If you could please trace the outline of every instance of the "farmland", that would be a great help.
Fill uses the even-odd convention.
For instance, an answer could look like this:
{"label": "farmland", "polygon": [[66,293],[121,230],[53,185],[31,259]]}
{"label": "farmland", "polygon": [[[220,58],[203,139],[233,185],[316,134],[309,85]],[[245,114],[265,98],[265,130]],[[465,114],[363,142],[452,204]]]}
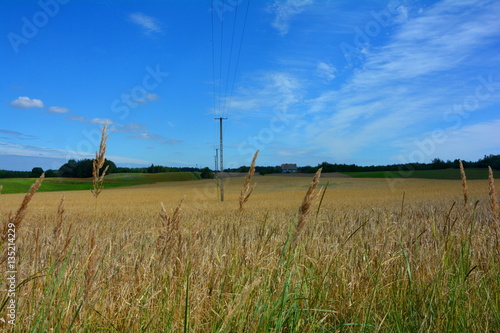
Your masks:
{"label": "farmland", "polygon": [[[199,175],[191,172],[170,172],[168,173],[149,174],[145,173],[138,174],[132,173],[125,173],[106,175],[106,188],[129,186],[162,182],[190,180],[200,179]],[[90,190],[92,187],[93,178],[46,178],[40,187],[39,192],[61,191],[80,190]],[[26,193],[36,179],[24,178],[8,178],[6,179],[0,179],[0,183],[3,187],[2,193],[6,194],[13,193]]]}
{"label": "farmland", "polygon": [[[226,179],[226,200],[222,203],[217,200],[217,187],[214,180],[160,182],[127,187],[105,188],[96,200],[89,191],[46,192],[35,194],[24,219],[17,229],[17,332],[96,332],[359,332],[398,331],[445,332],[494,332],[500,327],[500,255],[498,245],[498,222],[491,211],[487,180],[468,180],[468,200],[465,206],[460,180],[338,178],[322,176],[303,229],[297,230],[298,211],[312,178],[312,177],[255,176],[252,181],[258,185],[241,212],[237,209],[243,177]],[[21,204],[24,194],[4,194],[0,194],[0,218],[3,223]],[[0,289],[5,290],[6,279],[0,279]],[[5,295],[1,314],[6,312]]]}

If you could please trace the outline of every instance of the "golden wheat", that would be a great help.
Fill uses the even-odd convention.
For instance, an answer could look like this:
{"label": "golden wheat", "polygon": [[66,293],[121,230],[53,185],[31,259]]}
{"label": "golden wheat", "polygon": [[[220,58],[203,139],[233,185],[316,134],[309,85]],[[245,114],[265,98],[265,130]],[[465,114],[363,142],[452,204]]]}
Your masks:
{"label": "golden wheat", "polygon": [[[485,221],[490,219],[490,209],[484,181],[468,180],[469,197],[480,198],[482,204],[477,207],[477,223],[467,226],[463,213],[449,209],[457,195],[450,190],[450,181],[411,179],[397,185],[398,191],[392,193],[384,179],[338,178],[324,198],[317,222],[309,226],[320,183],[318,174],[315,181],[304,177],[265,176],[259,180],[259,191],[254,191],[245,209],[255,208],[241,226],[233,224],[236,214],[207,193],[201,200],[194,195],[204,183],[214,187],[210,180],[180,183],[176,182],[115,189],[98,197],[105,200],[95,227],[89,228],[92,215],[88,208],[96,201],[85,191],[66,192],[63,205],[60,193],[41,193],[29,203],[34,217],[24,220],[18,239],[20,267],[18,293],[18,331],[45,332],[56,326],[61,331],[91,331],[94,327],[116,331],[224,332],[297,331],[308,333],[333,330],[346,323],[369,321],[379,331],[399,331],[404,320],[413,321],[419,326],[405,326],[406,330],[441,331],[453,326],[452,331],[488,331],[497,322],[496,307],[489,304],[498,304],[498,253],[489,249],[494,237]],[[187,235],[169,247],[177,250],[174,257],[166,256],[154,241],[168,228],[153,228],[158,222],[158,197],[164,202],[159,217],[180,235]],[[297,215],[297,207],[304,198],[300,210],[304,214],[298,246],[286,255],[282,250],[290,235],[288,221]],[[227,185],[227,200],[237,205],[242,183],[232,182]],[[0,215],[17,206],[20,196],[4,195]],[[442,218],[447,215],[454,222],[442,244],[439,236]],[[62,221],[61,241],[54,244],[52,227]],[[400,218],[401,202],[400,193],[405,190],[405,214]],[[406,308],[407,304],[420,310],[415,316]],[[358,332],[360,327],[346,326],[345,332]],[[464,237],[469,227],[475,237]],[[70,232],[74,235],[72,243],[67,246]],[[187,193],[180,206],[177,199]],[[346,244],[345,237],[356,234]],[[454,304],[458,298],[468,302]],[[74,227],[68,232],[65,223]]]}

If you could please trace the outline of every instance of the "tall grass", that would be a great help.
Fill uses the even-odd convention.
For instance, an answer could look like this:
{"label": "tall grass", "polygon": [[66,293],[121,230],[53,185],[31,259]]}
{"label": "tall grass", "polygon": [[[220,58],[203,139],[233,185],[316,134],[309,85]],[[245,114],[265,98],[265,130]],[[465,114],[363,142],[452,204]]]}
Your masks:
{"label": "tall grass", "polygon": [[251,181],[253,176],[255,172],[255,166],[256,160],[258,156],[259,150],[257,150],[252,160],[249,171],[246,177],[245,178],[239,199],[239,211],[242,212],[244,204],[247,202],[256,185],[250,186]]}
{"label": "tall grass", "polygon": [[463,192],[464,202],[464,207],[468,206],[467,205],[468,199],[468,192],[466,175],[462,161],[460,159],[459,164],[461,177],[462,183]]}
{"label": "tall grass", "polygon": [[[199,206],[199,202],[191,200],[186,185],[168,185],[168,190],[149,189],[151,206],[144,201],[145,192],[133,189],[113,190],[113,197],[104,192],[97,225],[92,220],[92,197],[87,200],[81,193],[67,193],[65,197],[42,193],[19,229],[19,251],[18,320],[14,332],[406,332],[495,332],[500,326],[500,258],[491,222],[491,192],[485,182],[468,182],[468,197],[478,203],[470,207],[470,214],[464,214],[464,207],[455,208],[455,202],[461,201],[460,183],[440,183],[451,187],[437,195],[430,188],[418,188],[422,181],[403,182],[397,189],[405,193],[404,202],[391,194],[388,188],[355,188],[359,184],[370,185],[365,181],[349,181],[350,187],[342,188],[333,178],[330,191],[316,200],[320,177],[319,171],[311,182],[284,177],[269,185],[270,177],[259,178],[259,188],[245,204],[245,217],[239,224],[234,222],[242,215],[227,206],[239,202],[240,184],[228,184],[228,202],[222,203],[207,195],[210,205]],[[2,212],[17,200],[18,196],[2,195]],[[321,202],[316,220],[309,216]],[[178,195],[185,192],[186,198],[177,203]],[[4,289],[5,280],[0,278],[0,289]],[[165,207],[176,207],[170,214]],[[347,195],[349,203],[340,205]]]}
{"label": "tall grass", "polygon": [[106,147],[106,143],[108,136],[106,133],[107,127],[107,123],[105,123],[102,130],[99,151],[95,153],[97,154],[93,162],[93,167],[92,171],[93,177],[93,189],[91,189],[93,196],[97,199],[103,188],[104,178],[109,167],[109,165],[101,172],[102,167],[104,166],[105,160]]}

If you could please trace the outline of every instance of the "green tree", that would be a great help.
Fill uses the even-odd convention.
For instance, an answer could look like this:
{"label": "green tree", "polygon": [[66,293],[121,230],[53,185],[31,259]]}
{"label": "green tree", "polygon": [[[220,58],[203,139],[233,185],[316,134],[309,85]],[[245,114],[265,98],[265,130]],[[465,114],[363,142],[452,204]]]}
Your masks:
{"label": "green tree", "polygon": [[31,172],[31,177],[37,178],[41,176],[43,174],[44,170],[40,167],[34,167]]}
{"label": "green tree", "polygon": [[207,167],[205,167],[202,171],[200,175],[202,179],[214,179],[214,173]]}

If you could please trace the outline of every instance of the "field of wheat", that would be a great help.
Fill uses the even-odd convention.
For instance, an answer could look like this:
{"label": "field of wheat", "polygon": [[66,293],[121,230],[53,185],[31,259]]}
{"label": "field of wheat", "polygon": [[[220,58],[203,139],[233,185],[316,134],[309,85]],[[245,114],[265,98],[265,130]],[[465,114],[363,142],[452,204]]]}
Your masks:
{"label": "field of wheat", "polygon": [[[97,198],[89,191],[35,193],[16,228],[16,262],[17,273],[15,326],[8,326],[8,280],[0,277],[2,328],[18,332],[382,332],[496,332],[500,326],[500,249],[498,245],[498,214],[493,211],[488,181],[467,181],[466,205],[461,181],[408,179],[392,183],[382,179],[331,178],[324,174],[314,190],[310,186],[313,177],[254,176],[245,189],[243,177],[226,179],[225,202],[219,202],[216,182],[211,180],[163,183],[125,188],[103,189]],[[25,196],[18,194],[0,194],[0,218],[5,225],[14,220]],[[240,207],[241,195],[251,194]],[[2,266],[7,264],[3,255]]]}

